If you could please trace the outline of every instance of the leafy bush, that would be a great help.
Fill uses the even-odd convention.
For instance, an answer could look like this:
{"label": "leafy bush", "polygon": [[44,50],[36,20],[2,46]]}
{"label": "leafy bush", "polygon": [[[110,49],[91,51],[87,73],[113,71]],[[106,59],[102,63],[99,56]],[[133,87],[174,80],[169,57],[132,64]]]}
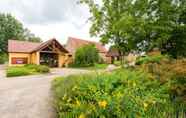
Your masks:
{"label": "leafy bush", "polygon": [[8,78],[9,77],[20,76],[29,75],[33,72],[28,69],[24,67],[9,67],[7,70],[6,74]]}
{"label": "leafy bush", "polygon": [[[167,83],[171,84],[170,85],[168,88],[170,93],[169,93],[171,97],[171,100],[174,104],[177,109],[182,108],[186,108],[186,72],[186,60],[184,59],[176,59],[178,60],[173,59],[170,59],[166,60],[162,60],[159,64],[155,63],[150,63],[144,64],[138,68],[142,69],[147,72],[151,74],[153,78],[160,81],[162,84]],[[185,110],[186,112],[186,109]]]}
{"label": "leafy bush", "polygon": [[157,55],[155,56],[149,56],[141,57],[137,58],[136,63],[138,65],[149,63],[160,63],[160,61],[164,58],[166,58],[166,56],[161,55]]}
{"label": "leafy bush", "polygon": [[7,60],[7,55],[3,53],[4,54],[0,53],[0,64],[4,64]]}
{"label": "leafy bush", "polygon": [[94,63],[98,62],[99,58],[98,52],[95,46],[96,45],[86,45],[82,47],[80,47],[80,48],[76,50],[75,57],[75,63],[73,63],[77,66],[83,67],[92,66],[94,65]]}
{"label": "leafy bush", "polygon": [[50,72],[50,71],[49,67],[48,67],[44,65],[40,65],[42,66],[38,66],[36,69],[37,72],[42,73],[46,73]]}
{"label": "leafy bush", "polygon": [[27,64],[27,65],[19,67],[9,67],[7,70],[7,74],[6,72],[7,76],[7,77],[22,76],[26,75],[30,75],[40,73],[46,73],[50,72],[50,71],[49,67],[42,65]]}
{"label": "leafy bush", "polygon": [[25,67],[29,69],[31,69],[37,72],[42,73],[46,73],[50,72],[50,70],[48,66],[44,65],[38,65],[32,64],[28,64],[23,67]]}
{"label": "leafy bush", "polygon": [[158,81],[154,79],[150,79],[149,75],[140,71],[117,70],[113,73],[78,75],[69,76],[65,78],[57,78],[53,81],[52,85],[52,89],[54,93],[54,102],[55,108],[58,114],[58,118],[69,117],[73,118],[77,117],[92,118],[99,118],[97,117],[106,118],[130,118],[141,117],[145,118],[164,117],[175,116],[174,109],[171,103],[169,95],[168,84],[162,84]]}

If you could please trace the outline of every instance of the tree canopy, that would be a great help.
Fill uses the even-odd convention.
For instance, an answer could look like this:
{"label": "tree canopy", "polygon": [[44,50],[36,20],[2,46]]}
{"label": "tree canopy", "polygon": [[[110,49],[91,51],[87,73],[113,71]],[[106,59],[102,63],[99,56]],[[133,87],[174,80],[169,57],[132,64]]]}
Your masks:
{"label": "tree canopy", "polygon": [[81,47],[76,50],[75,55],[75,65],[84,67],[88,66],[92,66],[93,65],[97,62],[98,62],[99,58],[98,50],[96,49],[95,45],[89,44],[91,45],[86,45]]}
{"label": "tree canopy", "polygon": [[7,48],[8,42],[9,39],[22,40],[24,40],[36,42],[41,42],[41,39],[39,37],[35,37],[35,35],[31,33],[30,32],[29,30],[24,28],[21,22],[20,22],[11,15],[10,14],[6,14],[0,13],[0,53],[4,53],[7,52]]}
{"label": "tree canopy", "polygon": [[[128,52],[132,50],[147,51],[154,47],[158,47],[163,50],[167,53],[166,49],[168,42],[171,42],[171,40],[178,40],[173,37],[179,37],[179,42],[185,42],[186,38],[185,36],[186,28],[185,16],[186,0],[101,0],[101,4],[96,4],[95,0],[81,0],[80,2],[88,5],[92,16],[90,18],[92,25],[89,33],[93,36],[97,36],[101,37],[101,41],[104,43],[113,43],[117,46],[120,51],[124,52]],[[178,45],[174,45],[173,47],[175,50]],[[180,33],[174,33],[178,31]],[[174,44],[178,42],[174,41]],[[175,54],[179,55],[180,53]]]}

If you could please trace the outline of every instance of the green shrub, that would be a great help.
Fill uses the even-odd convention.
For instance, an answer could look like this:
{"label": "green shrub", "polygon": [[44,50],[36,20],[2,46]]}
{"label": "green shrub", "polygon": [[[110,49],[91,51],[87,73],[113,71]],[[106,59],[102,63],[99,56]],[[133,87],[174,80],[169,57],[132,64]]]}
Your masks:
{"label": "green shrub", "polygon": [[22,76],[26,75],[30,75],[32,72],[28,69],[24,67],[10,67],[7,69],[6,76],[9,77]]}
{"label": "green shrub", "polygon": [[77,75],[69,76],[65,78],[57,78],[53,81],[52,85],[52,89],[54,94],[54,102],[55,108],[58,114],[58,118],[69,117],[74,118],[78,117],[93,118],[135,118],[137,117],[142,118],[163,118],[175,115],[174,110],[171,103],[169,95],[168,84],[162,84],[158,81],[154,79],[150,79],[149,75],[140,71],[118,70],[112,73],[91,74],[83,75]]}
{"label": "green shrub", "polygon": [[28,64],[23,67],[25,67],[29,69],[33,70],[39,73],[46,73],[50,72],[50,70],[48,66],[42,65]]}
{"label": "green shrub", "polygon": [[4,54],[1,54],[0,52],[0,64],[3,64],[8,60],[7,57],[8,59],[7,54],[2,53]]}
{"label": "green shrub", "polygon": [[22,76],[26,75],[30,75],[40,73],[46,73],[50,72],[50,71],[49,67],[42,65],[41,65],[28,64],[23,66],[17,67],[10,67],[8,68],[6,73],[7,75],[7,77]]}
{"label": "green shrub", "polygon": [[35,69],[39,66],[41,65],[31,64],[27,64],[23,66],[29,69]]}
{"label": "green shrub", "polygon": [[37,72],[42,73],[46,73],[50,72],[50,71],[49,67],[44,65],[41,65],[37,67],[36,70]]}
{"label": "green shrub", "polygon": [[[151,74],[153,78],[160,81],[160,83],[164,84],[165,83],[169,83],[169,88],[168,86],[170,97],[171,97],[171,101],[174,103],[174,107],[179,111],[182,111],[178,109],[186,108],[186,94],[185,96],[186,90],[186,60],[184,59],[168,59],[164,60],[160,60],[162,61],[159,63],[150,63],[144,64],[141,66],[139,66],[139,68]],[[186,109],[183,110],[186,111]]]}
{"label": "green shrub", "polygon": [[155,56],[149,56],[141,57],[137,58],[136,63],[138,65],[149,63],[160,63],[160,61],[164,58],[166,58],[166,56],[161,55],[157,55]]}
{"label": "green shrub", "polygon": [[74,65],[81,67],[85,67],[92,66],[99,61],[99,57],[98,52],[95,46],[96,45],[86,45],[82,47],[80,47],[80,48],[76,50],[75,55],[75,60]]}

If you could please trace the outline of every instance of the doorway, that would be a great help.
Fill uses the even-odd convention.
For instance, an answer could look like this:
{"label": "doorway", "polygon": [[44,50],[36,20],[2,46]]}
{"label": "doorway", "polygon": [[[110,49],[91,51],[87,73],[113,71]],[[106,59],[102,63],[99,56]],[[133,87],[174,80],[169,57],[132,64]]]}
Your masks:
{"label": "doorway", "polygon": [[45,53],[41,52],[40,55],[40,64],[42,65],[46,65],[50,67],[58,67],[58,54],[56,53]]}

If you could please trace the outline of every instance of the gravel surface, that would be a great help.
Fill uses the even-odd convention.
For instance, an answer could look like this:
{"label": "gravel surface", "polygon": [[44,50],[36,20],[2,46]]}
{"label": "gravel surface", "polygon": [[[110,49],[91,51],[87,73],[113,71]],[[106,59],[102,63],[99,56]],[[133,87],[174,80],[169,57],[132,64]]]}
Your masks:
{"label": "gravel surface", "polygon": [[6,65],[0,65],[0,79],[6,78],[5,77],[5,73]]}
{"label": "gravel surface", "polygon": [[50,88],[52,79],[58,76],[65,76],[73,74],[86,73],[90,71],[75,69],[52,69],[52,73],[43,75],[38,75],[22,77],[8,78],[0,79],[0,118],[55,118],[55,113],[52,108],[52,104],[51,102],[52,98]]}

